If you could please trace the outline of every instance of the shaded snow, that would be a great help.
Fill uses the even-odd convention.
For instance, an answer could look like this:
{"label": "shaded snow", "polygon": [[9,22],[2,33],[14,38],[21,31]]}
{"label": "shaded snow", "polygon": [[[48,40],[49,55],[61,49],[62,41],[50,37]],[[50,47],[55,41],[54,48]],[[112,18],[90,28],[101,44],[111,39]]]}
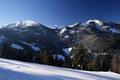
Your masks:
{"label": "shaded snow", "polygon": [[70,31],[71,35],[72,34],[76,32],[73,30]]}
{"label": "shaded snow", "polygon": [[115,28],[110,28],[110,31],[113,33],[120,33],[120,30],[119,30]]}
{"label": "shaded snow", "polygon": [[0,38],[0,40],[7,39],[4,35],[1,35]]}
{"label": "shaded snow", "polygon": [[54,67],[45,65],[36,64],[23,62],[13,60],[1,59],[0,57],[0,80],[120,80],[120,74],[115,73],[111,72],[99,72],[89,71],[77,70],[65,68]]}
{"label": "shaded snow", "polygon": [[71,52],[72,48],[72,47],[68,48],[64,48],[63,51],[67,54],[69,54]]}
{"label": "shaded snow", "polygon": [[36,46],[31,46],[33,50],[34,49],[36,51],[40,51],[40,48]]}
{"label": "shaded snow", "polygon": [[49,25],[51,26],[47,26],[52,29],[56,29],[60,27],[57,25]]}
{"label": "shaded snow", "polygon": [[[14,28],[13,30],[15,31],[24,32],[28,31],[28,29],[24,29]],[[23,28],[22,26],[21,28]]]}
{"label": "shaded snow", "polygon": [[42,35],[40,33],[36,32],[33,34],[38,35]]}
{"label": "shaded snow", "polygon": [[12,42],[11,47],[19,50],[23,50],[24,48],[19,45],[13,43]]}
{"label": "shaded snow", "polygon": [[40,48],[29,43],[22,41],[20,41],[20,42],[29,46],[35,51],[40,51]]}
{"label": "shaded snow", "polygon": [[64,62],[65,58],[65,57],[61,55],[56,55],[58,56],[58,60],[63,60]]}
{"label": "shaded snow", "polygon": [[3,41],[7,39],[4,35],[1,35],[0,38],[0,43],[4,42]]}
{"label": "shaded snow", "polygon": [[111,26],[102,26],[102,29],[106,29],[110,27]]}
{"label": "shaded snow", "polygon": [[65,61],[65,57],[59,54],[55,54],[54,56],[53,54],[53,57],[56,61],[56,59],[60,61]]}

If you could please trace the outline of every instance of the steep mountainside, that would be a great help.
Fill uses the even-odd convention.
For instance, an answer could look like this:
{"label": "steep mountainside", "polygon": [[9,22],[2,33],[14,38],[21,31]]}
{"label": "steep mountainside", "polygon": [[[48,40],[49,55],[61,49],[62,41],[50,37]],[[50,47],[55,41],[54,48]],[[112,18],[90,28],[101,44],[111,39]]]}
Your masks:
{"label": "steep mountainside", "polygon": [[[55,59],[60,59],[58,58],[62,59],[61,58],[63,59],[65,55],[63,50],[62,49],[62,44],[58,36],[56,31],[53,29],[51,29],[37,22],[29,20],[28,20],[21,22],[17,22],[13,23],[3,26],[0,30],[0,42],[1,56],[7,58],[18,59],[22,60],[24,59],[13,57],[12,54],[15,55],[16,53],[20,53],[16,56],[21,57],[19,56],[23,54],[24,57],[26,54],[30,54],[36,56],[37,56],[41,53],[47,53],[45,54],[50,55]],[[33,62],[32,58],[30,61],[32,60]],[[7,55],[8,53],[8,57]],[[11,58],[10,56],[11,54]]]}
{"label": "steep mountainside", "polygon": [[[71,67],[80,69],[91,70],[99,70],[106,71],[111,70],[120,73],[120,24],[111,22],[107,22],[99,20],[90,20],[86,22],[81,24],[76,24],[72,26],[67,26],[64,28],[59,32],[60,38],[64,45],[64,47],[71,48],[73,48],[72,49],[68,57],[69,58],[67,62],[68,63],[70,63],[66,65],[69,67]],[[72,34],[71,32],[72,30]]]}
{"label": "steep mountainside", "polygon": [[94,52],[99,52],[99,51],[103,52],[110,51],[116,51],[120,52],[120,24],[115,23],[111,22],[107,22],[98,20],[90,20],[86,22],[81,24],[77,23],[73,25],[69,26],[65,26],[64,29],[63,27],[59,33],[60,38],[63,43],[64,47],[71,47],[81,43],[87,48]]}

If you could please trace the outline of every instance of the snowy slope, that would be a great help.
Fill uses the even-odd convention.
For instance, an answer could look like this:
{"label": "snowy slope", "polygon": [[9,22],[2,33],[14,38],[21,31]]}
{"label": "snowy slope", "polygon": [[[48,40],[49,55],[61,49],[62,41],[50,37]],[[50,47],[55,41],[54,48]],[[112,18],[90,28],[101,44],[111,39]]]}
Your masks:
{"label": "snowy slope", "polygon": [[54,67],[45,65],[42,65],[30,63],[22,62],[13,60],[1,59],[0,60],[0,80],[120,80],[120,74],[118,74],[110,72],[93,72],[87,71],[77,70],[65,68]]}

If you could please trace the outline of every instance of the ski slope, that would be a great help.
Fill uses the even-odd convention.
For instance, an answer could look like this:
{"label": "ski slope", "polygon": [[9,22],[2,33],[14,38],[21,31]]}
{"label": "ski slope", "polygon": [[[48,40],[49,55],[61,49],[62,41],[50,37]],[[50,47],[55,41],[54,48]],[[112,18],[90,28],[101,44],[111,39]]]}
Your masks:
{"label": "ski slope", "polygon": [[115,73],[111,72],[97,72],[89,71],[77,70],[65,68],[53,67],[54,66],[43,65],[31,63],[24,62],[12,60],[4,59],[0,58],[0,80],[120,80],[120,74]]}

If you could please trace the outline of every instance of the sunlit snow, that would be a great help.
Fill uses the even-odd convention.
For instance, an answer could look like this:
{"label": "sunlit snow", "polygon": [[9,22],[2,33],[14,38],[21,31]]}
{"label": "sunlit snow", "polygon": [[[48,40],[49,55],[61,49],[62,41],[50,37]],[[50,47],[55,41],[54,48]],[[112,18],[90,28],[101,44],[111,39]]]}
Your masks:
{"label": "sunlit snow", "polygon": [[80,23],[74,23],[76,24],[68,25],[68,27],[73,27],[79,24]]}
{"label": "sunlit snow", "polygon": [[66,30],[66,28],[63,28],[60,32],[61,34],[65,32]]}
{"label": "sunlit snow", "polygon": [[40,24],[32,20],[26,20],[22,22],[24,26],[35,26]]}
{"label": "sunlit snow", "polygon": [[89,24],[91,22],[95,22],[98,26],[102,26],[104,24],[99,20],[93,19],[95,20],[89,20],[85,23]]}
{"label": "sunlit snow", "polygon": [[89,71],[77,70],[65,68],[56,67],[45,65],[43,65],[31,63],[22,62],[13,60],[9,60],[0,58],[0,80],[120,80],[120,74],[115,73],[111,72],[101,72]]}

